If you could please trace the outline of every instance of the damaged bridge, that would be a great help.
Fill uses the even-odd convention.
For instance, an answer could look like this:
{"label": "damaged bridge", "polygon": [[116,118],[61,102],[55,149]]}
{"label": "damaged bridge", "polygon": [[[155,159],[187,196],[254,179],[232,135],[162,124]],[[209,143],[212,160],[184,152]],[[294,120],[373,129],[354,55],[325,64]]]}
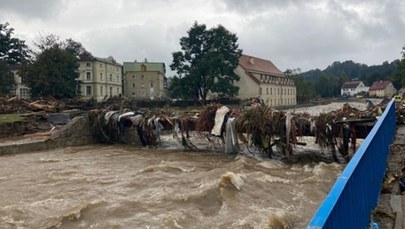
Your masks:
{"label": "damaged bridge", "polygon": [[[267,107],[257,107],[246,109],[236,109],[218,104],[211,104],[204,107],[202,111],[198,113],[181,115],[176,114],[169,110],[146,111],[142,112],[125,110],[121,111],[103,110],[93,110],[89,112],[89,119],[96,137],[100,142],[132,144],[140,143],[144,146],[164,147],[161,134],[169,134],[186,149],[198,151],[210,149],[209,145],[214,145],[213,150],[222,150],[227,153],[239,153],[242,149],[258,152],[267,157],[272,157],[276,149],[288,158],[294,154],[295,146],[307,144],[301,141],[301,136],[315,136],[315,142],[322,148],[329,149],[334,161],[338,161],[338,151],[344,160],[350,161],[349,149],[355,152],[357,138],[364,139],[373,127],[381,110],[372,108],[365,111],[361,111],[344,104],[342,108],[333,112],[322,113],[318,116],[311,116],[305,113],[296,113],[274,110]],[[205,141],[206,147],[202,147],[197,142]]]}

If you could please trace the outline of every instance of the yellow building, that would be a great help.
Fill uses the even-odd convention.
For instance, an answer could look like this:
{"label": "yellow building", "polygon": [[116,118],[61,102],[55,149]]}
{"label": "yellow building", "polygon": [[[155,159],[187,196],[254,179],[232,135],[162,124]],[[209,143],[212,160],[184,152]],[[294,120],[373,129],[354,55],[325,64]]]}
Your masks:
{"label": "yellow building", "polygon": [[99,102],[112,97],[118,97],[122,95],[122,65],[118,63],[111,57],[105,58],[101,58],[86,56],[82,56],[79,61],[80,65],[79,70],[80,75],[78,81],[79,79],[79,86],[78,90],[80,95],[83,99],[88,99],[92,98]]}
{"label": "yellow building", "polygon": [[239,64],[235,70],[235,72],[240,78],[240,80],[234,84],[239,87],[239,93],[237,97],[241,99],[260,98],[264,101],[267,106],[283,106],[296,105],[296,88],[293,79],[284,75],[271,61],[247,55],[242,55],[239,60]]}
{"label": "yellow building", "polygon": [[149,62],[148,63],[146,59],[144,62],[123,62],[124,86],[124,94],[127,98],[138,99],[162,99],[167,97],[166,88],[166,79],[165,75],[166,71],[165,64],[160,62]]}
{"label": "yellow building", "polygon": [[369,96],[372,97],[383,97],[392,98],[397,91],[391,82],[387,80],[383,81],[376,81],[373,83],[369,89]]}

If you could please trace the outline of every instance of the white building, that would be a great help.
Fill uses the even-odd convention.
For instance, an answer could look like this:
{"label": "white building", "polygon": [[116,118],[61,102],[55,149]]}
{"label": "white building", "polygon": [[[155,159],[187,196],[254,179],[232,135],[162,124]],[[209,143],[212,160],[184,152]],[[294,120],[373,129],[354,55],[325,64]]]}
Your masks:
{"label": "white building", "polygon": [[19,97],[22,98],[29,98],[30,96],[30,88],[26,86],[26,85],[22,83],[22,79],[20,75],[19,75],[17,70],[13,70],[12,73],[14,77],[15,83],[15,89],[13,93],[14,94]]}
{"label": "white building", "polygon": [[341,95],[352,96],[354,96],[358,94],[367,93],[369,89],[369,87],[365,86],[363,82],[361,81],[348,81],[343,84],[341,88]]}

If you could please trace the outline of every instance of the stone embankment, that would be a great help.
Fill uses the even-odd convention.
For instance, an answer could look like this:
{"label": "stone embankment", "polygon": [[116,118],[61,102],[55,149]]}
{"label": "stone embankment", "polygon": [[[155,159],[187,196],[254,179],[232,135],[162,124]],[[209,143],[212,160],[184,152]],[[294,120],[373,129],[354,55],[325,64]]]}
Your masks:
{"label": "stone embankment", "polygon": [[70,122],[65,125],[60,127],[60,129],[55,129],[51,131],[44,133],[39,133],[31,135],[21,137],[17,138],[6,139],[0,142],[0,155],[12,154],[19,153],[27,153],[31,152],[51,149],[63,147],[67,147],[83,145],[96,143],[96,140],[94,139],[92,131],[90,127],[89,120],[87,116],[80,116],[73,118]]}

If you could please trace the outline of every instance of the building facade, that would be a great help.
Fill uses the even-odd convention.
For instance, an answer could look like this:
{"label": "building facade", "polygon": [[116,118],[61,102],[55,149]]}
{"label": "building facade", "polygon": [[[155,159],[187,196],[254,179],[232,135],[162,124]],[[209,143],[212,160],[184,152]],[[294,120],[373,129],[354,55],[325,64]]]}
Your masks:
{"label": "building facade", "polygon": [[385,80],[387,81],[375,81],[370,87],[369,92],[369,96],[372,97],[384,97],[391,98],[395,95],[397,91],[393,85],[391,81]]}
{"label": "building facade", "polygon": [[167,86],[166,71],[165,64],[160,62],[149,62],[146,60],[143,62],[123,62],[124,87],[123,88],[124,92],[124,96],[131,99],[162,99],[167,98],[167,91],[166,93]]}
{"label": "building facade", "polygon": [[239,60],[239,64],[235,70],[235,72],[241,79],[234,84],[239,87],[239,92],[237,97],[241,99],[261,98],[267,106],[281,106],[296,105],[296,88],[293,79],[284,75],[271,61],[247,55],[242,55]]}
{"label": "building facade", "polygon": [[29,98],[30,96],[30,88],[24,84],[22,83],[22,79],[18,72],[18,70],[14,70],[10,73],[12,73],[14,77],[15,85],[12,91],[12,95],[13,94],[21,98]]}
{"label": "building facade", "polygon": [[365,86],[363,82],[361,81],[348,81],[343,84],[341,88],[341,95],[344,96],[344,95],[349,96],[354,96],[363,93],[367,93],[369,89],[369,87]]}
{"label": "building facade", "polygon": [[106,99],[114,97],[118,97],[122,95],[122,65],[116,62],[112,57],[104,58],[93,57],[85,56],[81,56],[79,63],[80,63],[79,70],[80,75],[78,81],[78,92],[82,98],[87,100],[92,98],[98,102],[102,101]]}

